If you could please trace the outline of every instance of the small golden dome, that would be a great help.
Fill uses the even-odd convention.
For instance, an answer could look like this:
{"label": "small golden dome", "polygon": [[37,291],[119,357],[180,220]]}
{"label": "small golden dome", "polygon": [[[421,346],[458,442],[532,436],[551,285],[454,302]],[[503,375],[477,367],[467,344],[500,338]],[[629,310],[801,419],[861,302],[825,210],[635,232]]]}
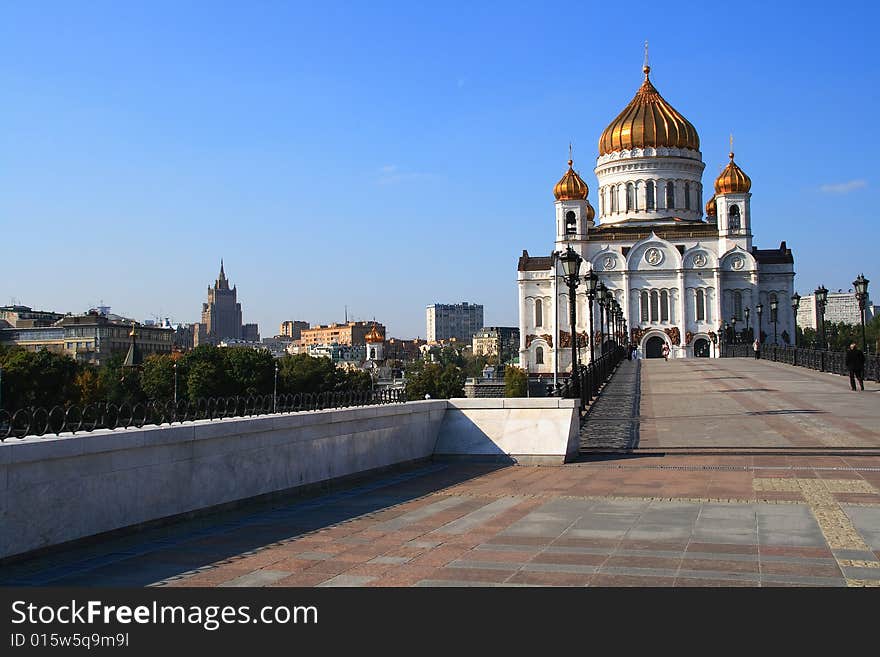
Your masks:
{"label": "small golden dome", "polygon": [[569,168],[554,188],[554,194],[557,200],[583,200],[587,198],[588,194],[588,187],[579,175],[572,169],[573,159],[568,161]]}
{"label": "small golden dome", "polygon": [[367,343],[377,343],[384,342],[384,336],[378,333],[375,324],[369,333],[364,338]]}
{"label": "small golden dome", "polygon": [[595,217],[595,211],[591,204],[587,200],[586,207],[586,222],[593,222]]}
{"label": "small golden dome", "polygon": [[714,195],[706,202],[705,209],[707,217],[713,217],[717,216],[716,198]]}
{"label": "small golden dome", "polygon": [[688,149],[698,151],[700,146],[699,137],[694,126],[669,104],[659,93],[649,80],[650,67],[646,65],[643,69],[646,77],[634,98],[604,131],[599,139],[599,154],[605,155],[616,151],[650,147],[670,147]]}
{"label": "small golden dome", "polygon": [[747,193],[750,191],[751,181],[749,177],[734,161],[734,153],[730,151],[729,155],[730,161],[715,181],[714,187],[716,194]]}

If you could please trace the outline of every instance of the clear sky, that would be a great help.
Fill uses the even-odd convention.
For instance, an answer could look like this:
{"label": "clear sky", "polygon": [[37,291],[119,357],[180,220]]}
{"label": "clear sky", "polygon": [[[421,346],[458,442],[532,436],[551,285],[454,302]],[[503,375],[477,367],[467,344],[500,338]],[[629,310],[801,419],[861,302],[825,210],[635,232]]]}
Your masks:
{"label": "clear sky", "polygon": [[521,252],[549,254],[554,239],[553,186],[566,168],[569,141],[596,206],[595,159],[599,134],[633,96],[642,79],[643,42],[649,39],[653,81],[665,98],[698,128],[708,189],[726,159],[729,132],[734,132],[737,161],[752,178],[753,231],[759,248],[776,247],[782,239],[795,251],[796,287],[803,295],[823,282],[830,290],[847,289],[860,270],[872,281],[873,297],[880,298],[877,153],[880,148],[878,48],[874,43],[879,14],[876,2],[601,3],[237,2],[31,2],[0,0],[0,305],[13,301],[45,310],[82,311],[102,301],[118,313],[142,319],[157,315],[197,322],[208,284],[216,277],[221,256],[238,291],[245,322],[258,322],[263,336],[274,335],[281,320],[341,321],[347,304],[350,318],[383,320],[394,337],[425,337],[425,305],[466,301],[484,304],[486,324],[517,326],[516,261]]}

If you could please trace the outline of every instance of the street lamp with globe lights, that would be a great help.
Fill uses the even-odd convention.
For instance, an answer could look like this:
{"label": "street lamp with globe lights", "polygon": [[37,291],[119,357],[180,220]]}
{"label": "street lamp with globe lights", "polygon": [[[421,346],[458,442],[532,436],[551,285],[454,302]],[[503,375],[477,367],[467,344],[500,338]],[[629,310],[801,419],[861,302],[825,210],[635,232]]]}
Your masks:
{"label": "street lamp with globe lights", "polygon": [[862,333],[863,353],[867,355],[867,348],[865,326],[866,303],[868,298],[868,288],[869,280],[865,278],[861,272],[853,283],[857,299],[859,304]]}
{"label": "street lamp with globe lights", "polygon": [[758,319],[758,323],[759,329],[757,338],[759,343],[763,343],[762,319],[763,309],[764,308],[762,303],[758,303],[756,306],[756,311]]}
{"label": "street lamp with globe lights", "polygon": [[608,335],[613,339],[613,335],[611,335],[611,316],[614,310],[616,303],[612,290],[606,288],[605,292],[606,310],[606,322]]}
{"label": "street lamp with globe lights", "polygon": [[599,318],[599,335],[600,333],[599,344],[601,348],[604,344],[605,333],[604,332],[605,318],[606,296],[607,288],[601,281],[597,287],[597,301],[599,308],[600,317]]}
{"label": "street lamp with globe lights", "polygon": [[598,277],[591,267],[589,272],[584,278],[588,303],[589,327],[589,340],[591,365],[595,364],[595,342],[593,316],[593,305],[596,297],[598,282]]}
{"label": "street lamp with globe lights", "polygon": [[571,371],[572,381],[572,392],[575,397],[580,397],[580,387],[577,358],[576,303],[575,294],[579,282],[578,275],[582,259],[569,245],[567,249],[560,258],[563,268],[564,279],[569,289],[570,322],[571,336],[571,349],[572,367]]}
{"label": "street lamp with globe lights", "polygon": [[821,348],[826,351],[827,347],[825,329],[825,309],[827,301],[828,290],[822,284],[814,292],[815,304],[819,315],[821,328]]}
{"label": "street lamp with globe lights", "polygon": [[797,315],[799,308],[801,296],[796,292],[791,296],[791,303],[793,312],[794,320],[794,347],[797,348]]}
{"label": "street lamp with globe lights", "polygon": [[774,328],[774,348],[778,342],[777,337],[778,309],[778,300],[774,298],[770,300],[770,319],[773,324]]}

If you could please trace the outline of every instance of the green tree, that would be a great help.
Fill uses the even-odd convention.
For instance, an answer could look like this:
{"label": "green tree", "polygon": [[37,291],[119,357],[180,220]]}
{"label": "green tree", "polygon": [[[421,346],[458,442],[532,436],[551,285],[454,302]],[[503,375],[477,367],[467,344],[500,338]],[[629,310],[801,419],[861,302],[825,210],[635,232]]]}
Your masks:
{"label": "green tree", "polygon": [[306,354],[286,355],[279,360],[280,368],[278,386],[279,392],[290,393],[316,393],[336,390],[344,379],[343,375],[328,358],[314,358]]}
{"label": "green tree", "polygon": [[237,347],[239,348],[226,348],[221,350],[225,361],[226,377],[233,387],[233,394],[242,395],[248,395],[271,394],[273,390],[275,359],[268,350],[258,350]]}
{"label": "green tree", "polygon": [[190,399],[194,402],[201,398],[232,396],[241,394],[241,390],[229,378],[227,374],[227,363],[223,353],[223,349],[210,345],[200,345],[183,356],[178,363],[179,385],[182,385],[180,376],[184,377],[186,381],[185,388]]}
{"label": "green tree", "polygon": [[16,410],[24,407],[35,406],[48,408],[57,405],[68,405],[78,400],[78,391],[75,380],[78,372],[78,365],[73,359],[65,355],[52,353],[46,350],[30,352],[20,348],[3,350],[1,364],[3,368],[3,408],[10,410]]}
{"label": "green tree", "polygon": [[444,366],[438,363],[423,363],[409,368],[406,374],[406,389],[407,399],[412,400],[424,399],[426,394],[435,399],[462,397],[465,378],[463,370],[459,367],[450,363]]}
{"label": "green tree", "polygon": [[505,370],[505,397],[525,397],[527,392],[527,376],[524,370],[518,367],[508,365]]}
{"label": "green tree", "polygon": [[118,351],[103,362],[98,373],[99,387],[104,393],[106,401],[118,404],[126,403],[135,404],[146,400],[146,396],[141,386],[141,372],[136,369],[128,369],[122,367],[126,354]]}
{"label": "green tree", "polygon": [[77,402],[84,405],[99,403],[105,400],[105,392],[101,385],[98,368],[92,365],[80,366],[79,371],[76,375],[74,381],[77,391]]}
{"label": "green tree", "polygon": [[218,385],[218,381],[222,381],[224,376],[222,368],[214,361],[207,359],[194,362],[188,368],[186,384],[186,388],[189,399],[194,403],[203,398],[226,396],[227,388],[222,385]]}
{"label": "green tree", "polygon": [[465,374],[462,368],[452,364],[448,364],[443,369],[440,375],[437,387],[437,391],[439,396],[446,399],[455,398],[464,396],[464,392]]}
{"label": "green tree", "polygon": [[372,387],[372,380],[370,374],[362,370],[350,370],[342,372],[340,384],[343,390],[357,391],[362,392],[369,391]]}
{"label": "green tree", "polygon": [[[146,358],[144,363],[141,382],[144,392],[149,399],[160,401],[165,401],[173,399],[174,393],[174,359],[169,355],[163,355],[154,354]],[[180,378],[177,383],[180,387]],[[180,377],[180,371],[177,376]]]}

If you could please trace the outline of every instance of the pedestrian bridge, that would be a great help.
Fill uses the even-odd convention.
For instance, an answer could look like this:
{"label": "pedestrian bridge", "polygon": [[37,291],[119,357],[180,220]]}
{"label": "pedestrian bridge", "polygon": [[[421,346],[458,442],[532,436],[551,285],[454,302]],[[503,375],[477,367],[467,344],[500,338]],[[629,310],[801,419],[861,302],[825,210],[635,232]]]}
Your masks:
{"label": "pedestrian bridge", "polygon": [[674,360],[651,359],[624,363],[589,413],[582,434],[582,453],[612,451],[712,453],[726,451],[801,453],[880,453],[880,384],[865,382],[865,392],[852,392],[848,378],[776,362],[745,358]]}
{"label": "pedestrian bridge", "polygon": [[[46,554],[0,563],[0,585],[188,586],[575,585],[605,586],[786,585],[880,585],[880,384],[866,382],[864,392],[851,392],[848,379],[776,363],[746,359],[625,362],[590,410],[581,433],[581,457],[573,462],[552,466],[414,459],[396,469],[336,483],[333,488],[252,501],[61,546]],[[399,431],[389,438],[405,452],[408,439],[425,444],[429,431],[420,419],[414,438]],[[2,502],[2,533],[9,535],[11,514],[8,495]],[[115,473],[115,485],[144,486],[146,480]],[[70,496],[84,501],[96,490],[68,485]],[[22,483],[4,461],[5,490]],[[39,507],[40,487],[52,485],[45,478],[33,488],[32,517]],[[49,464],[34,464],[28,476],[38,479],[52,470]],[[233,468],[230,458],[217,455],[217,467]],[[120,499],[101,499],[107,508],[118,510]],[[55,514],[56,524],[77,522]],[[265,462],[277,474],[280,464]]]}

